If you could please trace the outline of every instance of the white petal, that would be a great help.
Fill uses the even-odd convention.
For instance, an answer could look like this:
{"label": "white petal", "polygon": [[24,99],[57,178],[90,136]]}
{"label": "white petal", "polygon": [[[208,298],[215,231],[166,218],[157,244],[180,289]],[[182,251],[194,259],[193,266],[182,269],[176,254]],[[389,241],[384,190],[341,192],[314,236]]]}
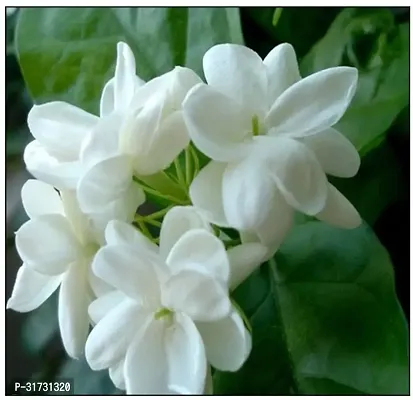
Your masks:
{"label": "white petal", "polygon": [[7,303],[7,308],[9,308],[19,312],[28,312],[37,308],[47,300],[58,287],[62,279],[62,276],[51,276],[43,275],[37,272],[23,264],[18,270],[12,294]]}
{"label": "white petal", "polygon": [[337,67],[324,70],[311,75],[301,80],[286,90],[276,101],[272,107],[267,117],[266,121],[268,128],[275,128],[271,134],[282,135],[288,135],[294,137],[300,137],[312,134],[328,128],[335,124],[343,115],[350,103],[355,93],[357,82],[357,69],[348,67]]}
{"label": "white petal", "polygon": [[168,211],[163,220],[160,233],[160,241],[159,251],[161,256],[166,259],[172,248],[183,235],[183,234],[192,229],[204,229],[207,231],[211,232],[212,228],[202,215],[192,206],[176,206]]}
{"label": "white petal", "polygon": [[80,209],[76,195],[76,191],[72,191],[62,190],[60,193],[62,203],[63,203],[64,212],[67,219],[70,223],[78,239],[83,243],[93,243],[94,241],[90,228],[89,216],[86,216]]}
{"label": "white petal", "polygon": [[82,254],[82,250],[75,236],[69,223],[64,216],[57,214],[52,214],[48,215],[43,215],[28,221],[20,227],[16,234],[15,242],[17,251],[23,260],[37,265],[41,268],[43,263],[45,266],[41,272],[53,275],[62,273],[66,265],[76,260],[78,256]]}
{"label": "white petal", "polygon": [[169,279],[164,285],[162,293],[162,303],[166,307],[186,314],[196,321],[211,321],[223,318],[229,314],[231,306],[228,294],[228,289],[219,281],[210,276],[194,270],[183,270]]}
{"label": "white petal", "polygon": [[302,212],[310,215],[314,215],[324,207],[327,195],[327,179],[324,172],[313,153],[304,145],[298,141],[293,139],[279,137],[275,138],[260,137],[259,146],[262,147],[260,151],[265,159],[270,172],[278,187],[290,205]]}
{"label": "white petal", "polygon": [[168,91],[170,95],[170,106],[176,109],[180,109],[183,102],[186,96],[190,89],[200,83],[203,83],[202,79],[192,70],[189,68],[177,66],[170,72],[169,71],[170,77]]}
{"label": "white petal", "polygon": [[110,310],[97,324],[89,335],[85,348],[86,359],[93,370],[99,370],[107,368],[120,361],[126,356],[126,352],[136,332],[149,316],[148,311],[140,309],[134,301],[127,299]]}
{"label": "white petal", "polygon": [[[113,291],[114,291],[114,287],[104,281],[93,273],[92,269],[90,267],[89,272],[89,283],[93,293],[96,297],[100,298],[100,296],[103,296]],[[92,263],[92,259],[90,259],[90,264]]]}
{"label": "white petal", "polygon": [[249,276],[261,263],[265,261],[265,257],[268,251],[267,247],[260,243],[246,243],[234,247],[228,250],[227,253],[230,265],[231,272],[229,286],[232,291]]}
{"label": "white petal", "polygon": [[207,220],[217,225],[225,227],[229,226],[223,206],[222,189],[222,183],[223,177],[227,164],[211,161],[201,170],[192,182],[189,191],[191,200],[195,207],[201,210]]}
{"label": "white petal", "polygon": [[124,374],[127,394],[167,394],[170,392],[168,386],[168,369],[164,338],[166,326],[163,320],[155,320],[151,318],[146,323],[141,325],[126,354]]}
{"label": "white petal", "polygon": [[169,93],[167,93],[171,83],[171,79],[173,74],[173,70],[160,76],[154,78],[144,84],[137,89],[130,107],[131,110],[136,110],[140,109],[153,101],[158,102],[160,97],[163,98]]}
{"label": "white petal", "polygon": [[155,270],[156,266],[154,264],[153,259],[148,257],[147,253],[140,251],[131,246],[121,245],[109,245],[100,249],[95,256],[93,261],[92,268],[96,275],[115,288],[120,290],[128,296],[146,304],[158,304],[160,296],[158,278]]}
{"label": "white petal", "polygon": [[254,242],[252,243],[259,242],[267,248],[267,253],[264,257],[263,261],[271,258],[284,240],[287,234],[293,226],[294,209],[285,201],[284,197],[279,190],[275,190],[271,202],[271,206],[261,224],[257,225],[253,230],[247,231],[241,231],[240,235],[243,243]]}
{"label": "white petal", "polygon": [[204,342],[208,362],[215,368],[222,371],[229,371],[233,372],[238,370],[244,364],[250,353],[252,345],[251,336],[245,327],[242,319],[234,309],[229,316],[219,321],[203,323],[197,323],[197,326]]}
{"label": "white petal", "polygon": [[197,271],[201,271],[220,281],[224,284],[227,284],[229,278],[230,272],[229,262],[225,248],[221,240],[209,232],[203,229],[192,229],[183,234],[172,248],[167,258],[166,262],[171,273],[175,274],[183,270],[190,269]]}
{"label": "white petal", "polygon": [[114,99],[115,109],[120,110],[125,110],[131,104],[136,88],[143,84],[143,81],[139,79],[137,81],[135,59],[132,51],[128,45],[122,41],[117,44],[117,59],[114,80]]}
{"label": "white petal", "polygon": [[89,315],[93,323],[96,324],[122,302],[128,299],[126,295],[121,292],[117,290],[113,290],[95,299],[89,306],[88,311]]}
{"label": "white petal", "polygon": [[68,161],[70,162],[61,161],[49,154],[39,141],[35,140],[28,144],[25,148],[23,156],[26,167],[31,174],[38,179],[43,181],[59,189],[75,189],[80,178],[82,170],[81,165],[79,161]]}
{"label": "white petal", "polygon": [[79,358],[83,352],[89,328],[88,306],[91,300],[87,277],[87,270],[89,266],[84,260],[80,260],[72,264],[64,276],[61,285],[59,296],[58,319],[63,344],[69,356],[73,358]]}
{"label": "white petal", "polygon": [[137,229],[130,224],[121,221],[111,220],[107,225],[105,232],[105,236],[107,244],[112,245],[128,245],[132,246],[140,251],[147,251],[150,253],[158,253],[158,247],[145,236]]}
{"label": "white petal", "polygon": [[50,214],[64,214],[64,211],[61,199],[57,191],[52,186],[40,181],[32,179],[26,181],[21,190],[21,194],[23,206],[27,214],[31,219],[41,215]]}
{"label": "white petal", "polygon": [[166,109],[166,93],[164,91],[159,93],[156,97],[152,97],[143,104],[142,107],[128,114],[123,125],[121,134],[119,136],[119,148],[122,153],[132,155],[135,161],[140,157],[145,157],[150,148],[165,114],[170,111]]}
{"label": "white petal", "polygon": [[252,136],[252,115],[247,112],[232,99],[228,97],[207,85],[199,84],[189,92],[183,104],[184,117],[188,128],[189,135],[196,147],[213,160],[226,162],[230,160],[242,158],[245,153],[248,152],[248,145],[244,142],[248,137]]}
{"label": "white petal", "polygon": [[262,118],[266,110],[267,84],[267,77],[265,68],[261,58],[256,52],[244,46],[235,44],[219,44],[209,49],[205,54],[203,60],[203,67],[205,76],[208,84],[224,93],[241,104],[247,110],[250,116],[255,115]]}
{"label": "white petal", "polygon": [[248,157],[240,162],[228,165],[224,173],[222,187],[223,205],[228,222],[233,227],[240,230],[252,229],[262,223],[271,205],[271,201],[275,189],[275,185],[271,176],[264,168],[260,159],[253,157]]}
{"label": "white petal", "polygon": [[102,92],[100,100],[100,116],[101,118],[106,116],[110,114],[114,111],[115,107],[114,88],[114,78],[111,78],[105,85]]}
{"label": "white petal", "polygon": [[137,208],[145,202],[145,194],[140,186],[133,182],[131,182],[125,190],[124,192],[111,202],[105,205],[102,205],[97,212],[92,214],[95,222],[100,219],[103,224],[100,228],[105,229],[107,222],[114,219],[126,222],[133,222]]}
{"label": "white petal", "polygon": [[347,138],[338,131],[332,128],[326,130],[310,136],[304,137],[302,140],[315,154],[325,173],[335,176],[346,178],[353,177],[359,170],[361,160],[356,148],[354,146]]}
{"label": "white petal", "polygon": [[270,107],[283,92],[301,79],[296,55],[293,46],[287,43],[283,43],[273,48],[263,61],[266,68],[268,79],[268,106]]}
{"label": "white petal", "polygon": [[136,184],[131,184],[128,189],[124,192],[122,196],[109,203],[101,208],[96,212],[88,214],[90,224],[90,228],[97,243],[105,244],[105,230],[108,223],[112,220],[117,220],[125,222],[132,222],[134,218],[137,209],[145,200],[145,195],[142,189]]}
{"label": "white petal", "polygon": [[353,229],[359,226],[362,222],[359,214],[355,208],[333,185],[329,184],[329,189],[326,204],[324,208],[320,213],[316,214],[317,218],[332,225],[347,229]]}
{"label": "white petal", "polygon": [[186,314],[176,313],[173,329],[166,330],[165,343],[169,373],[169,377],[168,381],[170,390],[176,393],[189,394],[202,394],[204,389],[207,370],[207,365],[204,346],[200,335],[197,328],[193,322]]}
{"label": "white petal", "polygon": [[142,153],[136,158],[135,167],[136,172],[141,175],[152,175],[167,168],[179,154],[189,143],[189,138],[183,116],[181,111],[176,111],[163,120],[160,127],[153,134],[150,142],[146,143],[146,151]]}
{"label": "white petal", "polygon": [[110,378],[115,386],[119,389],[122,390],[126,390],[125,380],[124,375],[124,367],[125,361],[123,358],[122,360],[118,362],[115,366],[109,368],[109,374]]}
{"label": "white petal", "polygon": [[90,168],[98,162],[119,154],[119,136],[121,133],[123,121],[122,117],[117,113],[113,113],[103,118],[99,119],[99,121],[86,137],[82,144],[80,153],[80,157],[82,164],[85,168]]}
{"label": "white petal", "polygon": [[[100,102],[100,117],[105,117],[116,111],[115,106],[115,76],[106,83],[102,92]],[[135,89],[135,94],[137,89],[139,89],[145,83],[142,79],[135,75],[134,81]],[[118,109],[118,112],[125,112],[125,109]],[[129,106],[133,109],[132,105]]]}
{"label": "white petal", "polygon": [[133,174],[130,156],[123,155],[119,155],[100,162],[91,167],[80,180],[77,190],[79,204],[83,212],[88,213],[93,213],[105,210],[108,204],[122,197],[128,189],[133,183],[132,178]]}
{"label": "white petal", "polygon": [[98,117],[86,112],[81,109],[67,103],[57,101],[33,106],[28,115],[28,126],[33,136],[53,154],[69,161],[77,159],[80,151],[81,142],[98,121]]}
{"label": "white petal", "polygon": [[145,84],[136,91],[132,104],[131,109],[138,109],[143,107],[154,100],[158,103],[160,98],[164,99],[164,105],[168,111],[172,110],[179,110],[186,95],[191,88],[197,84],[202,82],[201,78],[193,71],[191,69],[184,67],[176,66],[174,69],[166,73],[151,80]]}

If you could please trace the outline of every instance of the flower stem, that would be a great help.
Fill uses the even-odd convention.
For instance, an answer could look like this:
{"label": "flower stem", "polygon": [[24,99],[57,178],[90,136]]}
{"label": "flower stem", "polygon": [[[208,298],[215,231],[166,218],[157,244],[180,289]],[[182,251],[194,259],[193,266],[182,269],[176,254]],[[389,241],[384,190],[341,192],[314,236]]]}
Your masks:
{"label": "flower stem", "polygon": [[274,28],[278,23],[282,13],[283,9],[282,7],[277,7],[273,15],[272,24]]}
{"label": "flower stem", "polygon": [[190,151],[192,155],[194,163],[194,167],[192,180],[195,178],[199,171],[199,169],[200,169],[198,156],[195,149],[194,148],[190,142],[189,147]]}
{"label": "flower stem", "polygon": [[160,228],[162,224],[161,223],[160,221],[152,220],[144,220],[146,221],[141,221],[143,222],[149,225],[150,225]]}
{"label": "flower stem", "polygon": [[185,149],[185,172],[186,184],[188,188],[193,178],[193,170],[192,157],[190,149],[190,143]]}
{"label": "flower stem", "polygon": [[181,201],[187,201],[187,195],[186,188],[181,186],[177,181],[164,171],[161,171],[155,174],[143,176],[135,174],[135,180],[140,184],[144,185],[149,188],[151,188],[156,192],[161,193],[165,193]]}
{"label": "flower stem", "polygon": [[179,157],[177,157],[176,159],[175,157],[174,164],[178,180],[178,182],[182,188],[184,188],[186,192],[187,187],[185,178],[184,173],[181,166],[179,159]]}
{"label": "flower stem", "polygon": [[152,235],[148,229],[143,221],[138,221],[140,220],[136,221],[139,226],[139,227],[144,235],[146,236],[151,240],[153,240],[154,239]]}
{"label": "flower stem", "polygon": [[172,208],[172,206],[168,206],[168,207],[148,215],[144,216],[142,216],[142,219],[147,220],[152,220],[156,219],[161,218]]}
{"label": "flower stem", "polygon": [[171,201],[172,202],[176,204],[183,205],[190,204],[188,203],[190,202],[181,200],[173,196],[163,194],[152,188],[151,188],[140,181],[138,177],[134,176],[133,175],[133,180],[140,185],[143,190],[147,193],[152,195],[156,197]]}
{"label": "flower stem", "polygon": [[160,174],[165,177],[165,179],[169,181],[173,184],[175,185],[179,185],[179,183],[176,177],[173,176],[168,174],[166,171],[161,171]]}

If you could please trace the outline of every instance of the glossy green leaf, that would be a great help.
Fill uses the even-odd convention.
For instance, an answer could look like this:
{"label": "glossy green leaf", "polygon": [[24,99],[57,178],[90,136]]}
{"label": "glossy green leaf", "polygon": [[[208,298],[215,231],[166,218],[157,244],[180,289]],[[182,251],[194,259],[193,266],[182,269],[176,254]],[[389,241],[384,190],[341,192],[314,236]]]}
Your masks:
{"label": "glossy green leaf", "polygon": [[[268,7],[246,7],[241,9],[243,14],[253,21],[254,25],[246,22],[243,27],[246,43],[264,57],[274,46],[280,43],[287,42],[293,45],[300,60],[311,48],[317,40],[321,39],[326,32],[329,26],[340,9],[331,7],[323,8],[321,13],[319,8],[311,7],[284,7],[280,16],[280,8]],[[278,21],[275,25],[274,20]]]}
{"label": "glossy green leaf", "polygon": [[[344,60],[353,62],[359,60],[350,53],[354,50],[353,45],[355,45],[358,39],[365,40],[370,35],[389,31],[394,25],[392,13],[388,9],[382,8],[369,9],[351,8],[345,8],[339,13],[322,39],[318,41],[304,58],[301,63],[301,72],[305,75],[327,68],[340,65]],[[355,56],[361,56],[359,53]]]}
{"label": "glossy green leaf", "polygon": [[251,356],[242,369],[235,373],[216,372],[214,376],[215,393],[229,394],[395,394],[408,394],[408,336],[407,325],[395,295],[393,270],[387,253],[373,233],[366,225],[350,231],[333,228],[319,222],[309,222],[295,228],[276,255],[275,262],[268,263],[241,285],[234,296],[249,317],[253,327],[253,348]]}
{"label": "glossy green leaf", "polygon": [[385,209],[399,197],[404,189],[401,173],[401,167],[392,149],[385,142],[371,151],[364,157],[359,171],[355,177],[348,179],[331,178],[330,180],[351,202],[356,208],[364,220],[372,226],[377,220]]}
{"label": "glossy green leaf", "polygon": [[114,72],[117,41],[124,41],[130,45],[135,55],[138,75],[147,80],[170,70],[176,65],[185,65],[202,74],[202,57],[206,50],[215,44],[226,42],[243,43],[238,8],[182,8],[26,8],[21,11],[16,34],[16,41],[19,60],[25,81],[36,104],[53,100],[64,100],[93,112],[97,111],[100,94],[104,84]]}
{"label": "glossy green leaf", "polygon": [[385,134],[399,114],[406,106],[409,100],[408,82],[409,70],[409,46],[408,42],[409,28],[408,24],[395,25],[392,13],[387,9],[359,9],[349,8],[342,11],[337,17],[324,37],[315,45],[302,61],[300,66],[301,72],[305,75],[327,68],[345,64],[354,66],[359,69],[359,84],[353,103],[336,127],[351,140],[361,154],[364,155],[379,145],[385,139]]}

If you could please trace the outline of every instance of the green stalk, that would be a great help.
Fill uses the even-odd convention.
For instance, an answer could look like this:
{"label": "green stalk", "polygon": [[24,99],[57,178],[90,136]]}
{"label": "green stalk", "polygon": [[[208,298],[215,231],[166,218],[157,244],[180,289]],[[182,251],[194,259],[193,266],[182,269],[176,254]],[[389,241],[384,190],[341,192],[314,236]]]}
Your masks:
{"label": "green stalk", "polygon": [[160,221],[152,220],[144,220],[146,221],[141,221],[147,224],[152,225],[152,226],[160,228],[161,227],[161,223]]}
{"label": "green stalk", "polygon": [[189,204],[187,199],[183,200],[179,198],[169,195],[163,194],[152,188],[144,184],[138,177],[134,176],[133,175],[133,180],[140,185],[141,188],[147,193],[157,197],[160,198],[167,200],[176,204],[183,205]]}
{"label": "green stalk", "polygon": [[185,149],[185,172],[186,184],[188,188],[193,178],[193,173],[192,156],[190,150],[190,143]]}
{"label": "green stalk", "polygon": [[182,170],[178,156],[176,159],[175,157],[174,164],[175,168],[179,184],[180,184],[180,186],[186,189],[186,182],[183,170]]}
{"label": "green stalk", "polygon": [[[155,192],[161,194],[165,197],[166,196],[170,196],[179,200],[180,203],[185,202],[188,200],[186,191],[186,187],[181,187],[178,183],[167,174],[163,171],[156,174],[147,176],[134,176],[134,180],[140,184],[144,184],[146,187],[150,188]],[[165,195],[162,193],[168,193]]]}
{"label": "green stalk", "polygon": [[172,208],[172,206],[168,206],[168,207],[148,215],[144,216],[142,216],[142,219],[147,220],[153,220],[164,217],[167,212]]}
{"label": "green stalk", "polygon": [[146,236],[151,240],[153,240],[154,239],[150,232],[146,226],[144,222],[138,220],[136,221],[139,226],[139,227],[144,235]]}
{"label": "green stalk", "polygon": [[277,7],[273,15],[272,24],[274,28],[278,23],[282,13],[283,9],[282,7]]}
{"label": "green stalk", "polygon": [[200,168],[198,156],[192,144],[190,144],[190,149],[193,159],[194,163],[194,167],[192,180],[195,178],[198,173]]}

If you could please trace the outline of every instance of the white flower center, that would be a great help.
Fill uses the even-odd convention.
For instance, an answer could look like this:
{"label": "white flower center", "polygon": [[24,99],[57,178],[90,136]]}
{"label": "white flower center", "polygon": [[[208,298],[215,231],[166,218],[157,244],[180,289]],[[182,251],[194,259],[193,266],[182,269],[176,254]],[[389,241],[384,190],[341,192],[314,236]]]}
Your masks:
{"label": "white flower center", "polygon": [[155,320],[159,320],[163,318],[168,318],[172,317],[174,312],[167,308],[163,307],[154,313],[154,316]]}
{"label": "white flower center", "polygon": [[257,136],[263,133],[260,129],[261,127],[259,121],[258,116],[254,115],[252,118],[252,130],[253,136]]}

